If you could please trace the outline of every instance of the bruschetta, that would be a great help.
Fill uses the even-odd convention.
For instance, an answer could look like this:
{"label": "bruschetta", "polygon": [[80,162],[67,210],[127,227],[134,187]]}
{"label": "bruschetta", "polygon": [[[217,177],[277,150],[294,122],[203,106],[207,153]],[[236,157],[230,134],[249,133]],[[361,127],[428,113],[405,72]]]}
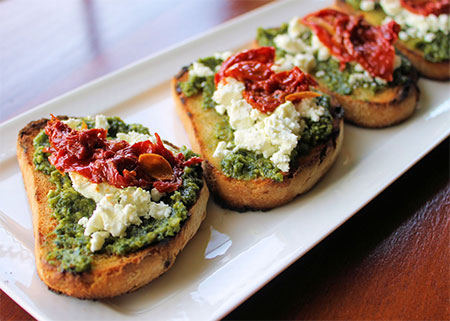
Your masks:
{"label": "bruschetta", "polygon": [[191,151],[162,141],[157,134],[151,135],[145,127],[133,124],[129,125],[118,118],[99,116],[76,118],[56,117],[31,122],[19,132],[17,144],[17,155],[32,212],[35,241],[35,255],[37,270],[40,277],[51,290],[71,296],[86,299],[96,299],[112,297],[138,289],[159,276],[172,266],[178,254],[195,234],[204,218],[209,193],[202,177],[201,159]]}
{"label": "bruschetta", "polygon": [[181,71],[172,81],[173,95],[177,111],[187,132],[194,151],[202,155],[206,180],[212,193],[219,202],[226,207],[241,211],[250,210],[266,210],[282,205],[312,188],[333,164],[341,148],[343,137],[342,109],[331,101],[330,97],[318,91],[316,81],[296,67],[288,71],[278,72],[274,70],[275,49],[271,46],[243,51],[231,56],[224,54],[200,59]]}

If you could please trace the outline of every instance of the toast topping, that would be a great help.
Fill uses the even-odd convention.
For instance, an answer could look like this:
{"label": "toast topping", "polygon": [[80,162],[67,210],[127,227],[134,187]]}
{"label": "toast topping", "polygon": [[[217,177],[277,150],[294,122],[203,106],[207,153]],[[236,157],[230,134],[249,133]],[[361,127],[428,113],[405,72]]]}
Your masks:
{"label": "toast topping", "polygon": [[[261,48],[257,50],[249,50],[236,54],[218,65],[217,57],[200,58],[196,61],[209,68],[216,75],[199,77],[193,64],[188,69],[187,81],[179,81],[176,85],[177,92],[186,103],[189,98],[198,95],[204,96],[200,103],[206,113],[214,113],[215,130],[211,138],[212,156],[215,162],[220,162],[221,170],[226,176],[242,180],[261,179],[271,179],[280,183],[289,172],[292,161],[305,154],[315,145],[328,139],[333,129],[330,103],[328,96],[312,94],[308,85],[300,90],[290,90],[286,93],[280,90],[283,86],[288,87],[289,84],[302,83],[294,77],[301,74],[304,80],[311,80],[299,70],[277,73],[273,63],[274,55],[274,48]],[[267,97],[267,101],[273,99],[275,110],[265,112],[253,106],[244,96],[248,88],[257,83],[273,97]],[[209,83],[212,78],[214,90],[210,92]],[[273,83],[271,88],[270,81],[275,79],[282,84]],[[257,93],[259,101],[264,101],[261,94]],[[218,113],[212,112],[211,107]],[[278,93],[282,97],[275,97]],[[292,94],[291,98],[285,99]],[[266,86],[261,85],[265,82]]]}
{"label": "toast topping", "polygon": [[[61,144],[62,132],[73,138],[80,132],[87,132],[86,137],[91,137],[95,133],[102,137],[104,129],[88,133],[95,126],[107,127],[107,141],[129,142],[131,146],[149,141],[156,145],[162,144],[158,136],[152,137],[144,126],[136,124],[127,124],[117,117],[86,117],[84,118],[69,118],[64,125],[58,124],[64,130],[58,133],[52,129],[53,141],[60,141],[54,145],[50,145],[51,138],[42,130],[34,139],[33,144],[34,148],[33,161],[37,170],[46,175],[48,179],[54,186],[47,195],[48,205],[52,211],[52,216],[55,220],[55,228],[53,233],[46,238],[50,249],[46,258],[47,262],[56,266],[60,271],[78,273],[90,271],[96,252],[108,255],[123,255],[140,250],[154,243],[176,235],[180,230],[184,221],[188,218],[190,208],[197,201],[199,192],[202,187],[202,169],[195,154],[184,148],[178,149],[168,143],[167,146],[177,158],[183,161],[182,183],[176,191],[168,192],[156,188],[158,182],[165,183],[171,180],[153,181],[153,185],[145,189],[135,186],[119,188],[106,182],[94,183],[80,173],[72,171],[67,174],[55,168],[49,161],[50,152],[60,155],[65,155],[61,148],[57,149],[53,146]],[[88,139],[77,145],[68,146],[81,155],[89,155]],[[174,176],[178,177],[178,167],[170,165],[173,169]],[[54,119],[49,122],[55,125],[58,121]],[[164,156],[165,161],[171,162]],[[164,157],[158,152],[158,156]]]}
{"label": "toast topping", "polygon": [[356,61],[349,62],[345,64],[345,69],[342,69],[342,65],[339,60],[332,55],[328,47],[324,45],[315,33],[308,27],[298,17],[294,17],[289,22],[284,24],[277,28],[262,29],[258,28],[257,40],[259,45],[266,46],[268,45],[276,47],[276,59],[272,69],[276,71],[291,70],[294,66],[298,66],[302,70],[314,76],[320,82],[322,86],[326,86],[329,90],[342,95],[350,95],[355,94],[358,96],[370,97],[387,88],[408,83],[412,77],[410,64],[406,59],[402,59],[400,55],[395,55],[394,62],[393,82],[389,82],[379,77],[373,77],[361,64]]}
{"label": "toast topping", "polygon": [[151,200],[151,193],[140,188],[134,187],[128,187],[120,189],[105,183],[96,184],[92,183],[86,178],[75,172],[69,173],[74,189],[82,195],[87,198],[93,199],[96,203],[96,207],[90,218],[83,217],[77,222],[85,228],[84,235],[91,236],[91,241],[90,250],[93,252],[100,250],[104,244],[104,240],[111,235],[114,237],[125,237],[127,227],[131,225],[138,225],[142,224],[142,220],[152,218],[159,220],[164,218],[168,218],[171,212],[171,207],[162,202],[158,203]]}
{"label": "toast topping", "polygon": [[[45,133],[49,136],[51,147],[46,150],[51,153],[49,162],[62,172],[77,172],[86,177],[94,183],[100,183],[105,182],[118,188],[133,186],[145,188],[155,187],[161,192],[171,192],[177,190],[182,183],[181,175],[185,166],[183,153],[176,156],[164,146],[159,136],[155,133],[156,143],[150,141],[138,142],[132,145],[120,140],[107,140],[107,130],[99,128],[80,130],[75,130],[54,117],[45,128]],[[150,158],[145,155],[140,162],[141,154],[155,154],[160,157],[150,165],[150,159],[156,160],[154,156]],[[199,158],[194,158],[190,163],[203,161]],[[163,166],[161,159],[165,161]],[[169,164],[170,170],[166,169]],[[168,176],[169,172],[174,174]]]}
{"label": "toast topping", "polygon": [[322,43],[328,47],[334,57],[338,58],[341,63],[341,70],[345,68],[347,62],[357,62],[374,77],[379,77],[387,81],[392,81],[394,68],[395,54],[395,50],[393,44],[397,39],[400,26],[392,21],[385,25],[378,27],[371,26],[361,17],[354,17],[332,9],[324,9],[306,16],[302,21],[313,30]]}
{"label": "toast topping", "polygon": [[325,114],[325,108],[317,104],[313,97],[321,96],[310,91],[290,94],[285,96],[291,98],[277,107],[272,113],[265,113],[252,107],[245,98],[245,85],[234,78],[229,77],[219,83],[218,87],[214,94],[213,99],[217,103],[216,110],[219,114],[228,114],[229,123],[234,132],[234,141],[227,144],[220,141],[213,156],[221,158],[225,156],[230,157],[229,152],[241,149],[255,152],[270,160],[274,166],[283,172],[288,172],[290,167],[291,154],[297,145],[305,126],[301,118],[308,118],[316,122]]}
{"label": "toast topping", "polygon": [[[263,47],[256,49],[246,50],[231,57],[223,63],[220,70],[215,77],[216,86],[226,77],[232,77],[240,82],[244,83],[245,89],[242,95],[251,106],[265,113],[271,113],[280,105],[285,102],[286,96],[291,94],[310,90],[310,86],[316,86],[317,84],[313,79],[296,67],[289,71],[275,72],[271,69],[275,58],[275,49],[272,47]],[[290,100],[302,100],[301,96],[290,96],[296,98]]]}
{"label": "toast topping", "polygon": [[325,112],[325,108],[317,104],[314,98],[322,95],[310,91],[310,87],[317,86],[316,82],[309,76],[296,67],[288,71],[277,72],[272,69],[275,57],[275,49],[271,47],[262,47],[257,49],[247,50],[236,54],[225,61],[215,76],[215,80],[217,88],[213,95],[216,110],[220,115],[228,114],[229,123],[234,132],[234,142],[218,142],[213,156],[224,159],[231,158],[230,151],[245,150],[255,152],[270,160],[276,168],[285,173],[289,172],[290,167],[291,155],[297,145],[306,123],[301,121],[302,117],[313,119],[316,123]]}

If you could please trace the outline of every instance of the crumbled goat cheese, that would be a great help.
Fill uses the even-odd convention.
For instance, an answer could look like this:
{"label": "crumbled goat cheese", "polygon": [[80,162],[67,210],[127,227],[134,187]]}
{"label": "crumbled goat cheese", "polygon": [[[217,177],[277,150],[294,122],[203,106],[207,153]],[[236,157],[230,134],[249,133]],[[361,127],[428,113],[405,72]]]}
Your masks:
{"label": "crumbled goat cheese", "polygon": [[138,142],[141,142],[149,140],[154,143],[156,141],[154,137],[149,135],[144,134],[133,131],[126,133],[117,133],[117,139],[126,141],[127,142],[131,145],[132,145]]}
{"label": "crumbled goat cheese", "polygon": [[394,20],[401,26],[402,30],[399,34],[399,38],[404,41],[415,38],[422,39],[427,42],[431,42],[435,37],[435,33],[441,30],[444,34],[448,34],[450,29],[450,22],[448,14],[442,14],[437,17],[437,16],[433,14],[426,16],[420,15],[409,11],[401,6],[400,0],[381,0],[380,4],[385,13],[388,15],[382,23],[386,23]]}
{"label": "crumbled goat cheese", "polygon": [[150,193],[151,193],[151,199],[156,202],[160,201],[161,198],[165,196],[165,193],[163,193],[159,192],[156,188],[153,188]]}
{"label": "crumbled goat cheese", "polygon": [[171,208],[162,202],[156,203],[151,201],[151,194],[141,188],[135,187],[128,187],[120,189],[106,183],[95,184],[90,182],[87,178],[75,172],[71,172],[69,175],[72,181],[73,188],[78,192],[85,197],[93,199],[96,203],[96,208],[89,219],[85,218],[80,219],[78,223],[85,228],[84,234],[91,237],[91,251],[97,251],[103,246],[104,240],[110,234],[115,237],[124,237],[127,227],[133,224],[138,225],[142,224],[141,217],[146,218],[152,217],[158,219],[167,218],[171,212]]}
{"label": "crumbled goat cheese", "polygon": [[287,52],[285,56],[276,60],[278,61],[272,66],[275,71],[285,70],[289,70],[296,66],[307,72],[311,72],[315,66],[316,62],[315,55],[318,61],[326,61],[331,57],[329,49],[321,43],[317,36],[313,35],[311,41],[311,45],[308,44],[300,38],[301,34],[307,30],[307,27],[303,25],[297,17],[295,17],[289,21],[287,34],[283,34],[279,35],[274,38],[275,45],[279,48]]}
{"label": "crumbled goat cheese", "polygon": [[61,121],[66,124],[73,129],[80,129],[82,125],[82,119],[78,118],[70,118],[66,120]]}
{"label": "crumbled goat cheese", "polygon": [[304,99],[298,104],[297,108],[302,118],[309,118],[313,121],[315,122],[319,121],[321,116],[323,116],[325,112],[325,108],[323,106],[317,105],[314,99]]}
{"label": "crumbled goat cheese", "polygon": [[110,126],[108,122],[106,116],[100,114],[95,116],[95,128],[102,128],[106,130],[107,130],[111,127]]}
{"label": "crumbled goat cheese", "polygon": [[100,250],[103,246],[104,243],[107,237],[108,238],[110,234],[111,233],[104,231],[96,231],[98,232],[94,232],[91,236],[91,239],[90,244],[91,244],[90,248],[91,252],[94,252]]}
{"label": "crumbled goat cheese", "polygon": [[373,0],[362,0],[360,4],[360,9],[364,11],[371,11],[375,9],[375,1]]}
{"label": "crumbled goat cheese", "polygon": [[310,118],[314,121],[318,121],[324,111],[323,107],[317,106],[314,99],[304,99],[300,105],[300,111],[297,111],[296,106],[290,101],[284,103],[277,107],[273,113],[269,114],[264,113],[254,108],[243,98],[242,93],[245,88],[244,84],[233,78],[226,78],[219,83],[218,87],[213,96],[216,103],[216,111],[220,114],[228,114],[230,125],[234,130],[234,140],[233,144],[229,144],[225,142],[219,142],[212,157],[222,158],[232,151],[230,149],[232,145],[234,150],[243,149],[253,151],[260,154],[269,159],[276,167],[285,172],[289,171],[290,156],[292,151],[296,146],[303,129],[301,125],[300,118],[302,116]]}
{"label": "crumbled goat cheese", "polygon": [[[109,127],[110,127],[106,116],[100,114],[95,116],[95,128],[102,128],[108,131]],[[67,124],[70,127],[77,130],[81,129],[83,123],[83,119],[79,118],[68,118],[67,120],[63,120],[63,123]],[[85,118],[89,120],[94,120],[93,116],[89,116]]]}
{"label": "crumbled goat cheese", "polygon": [[232,52],[230,51],[225,51],[223,52],[218,52],[214,54],[214,56],[216,59],[220,59],[224,61],[229,58],[232,54]]}
{"label": "crumbled goat cheese", "polygon": [[214,158],[222,158],[228,155],[228,154],[232,152],[228,149],[227,148],[227,143],[223,141],[220,141],[217,146],[213,155]]}
{"label": "crumbled goat cheese", "polygon": [[192,67],[189,72],[190,75],[193,76],[203,77],[212,76],[214,75],[214,73],[210,68],[199,62],[193,62]]}

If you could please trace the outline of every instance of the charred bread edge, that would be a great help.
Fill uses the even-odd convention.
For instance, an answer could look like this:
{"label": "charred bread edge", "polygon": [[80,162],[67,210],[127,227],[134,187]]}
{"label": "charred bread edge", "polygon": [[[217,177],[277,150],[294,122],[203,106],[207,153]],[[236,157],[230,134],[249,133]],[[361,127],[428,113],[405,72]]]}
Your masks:
{"label": "charred bread edge", "polygon": [[38,274],[47,286],[54,291],[83,299],[94,299],[107,298],[134,291],[145,285],[165,272],[172,266],[178,254],[197,231],[206,214],[206,206],[209,196],[209,192],[205,180],[196,202],[189,210],[189,216],[176,236],[164,240],[139,251],[123,256],[100,254],[94,260],[91,271],[75,274],[68,272],[62,272],[45,260],[47,250],[45,243],[47,232],[56,225],[56,220],[51,217],[51,210],[47,205],[47,193],[54,186],[49,181],[47,175],[35,170],[33,162],[33,139],[45,126],[49,119],[42,119],[30,123],[19,132],[17,144],[17,155],[32,212],[35,241],[35,255]]}
{"label": "charred bread edge", "polygon": [[[413,49],[408,47],[403,41],[400,40],[395,43],[396,48],[405,56],[406,56],[421,75],[427,78],[435,80],[445,81],[450,79],[450,60],[447,60],[439,62],[431,62],[425,59],[423,53],[418,50]],[[356,10],[344,0],[336,0],[335,5],[338,9],[340,9],[349,14],[355,15],[362,14],[364,15],[368,13]]]}
{"label": "charred bread edge", "polygon": [[300,157],[297,164],[291,170],[287,177],[281,182],[276,182],[270,179],[239,180],[225,176],[221,171],[213,166],[207,159],[212,155],[205,155],[203,151],[202,142],[197,139],[198,128],[195,122],[195,116],[188,108],[188,100],[183,96],[177,83],[186,73],[185,69],[172,79],[172,92],[175,102],[177,112],[187,132],[194,151],[201,154],[205,160],[204,169],[207,183],[213,195],[220,205],[237,211],[258,210],[268,210],[286,203],[297,196],[311,189],[333,164],[341,148],[343,139],[343,125],[342,114],[336,115],[332,137],[326,142],[314,147],[308,155]]}

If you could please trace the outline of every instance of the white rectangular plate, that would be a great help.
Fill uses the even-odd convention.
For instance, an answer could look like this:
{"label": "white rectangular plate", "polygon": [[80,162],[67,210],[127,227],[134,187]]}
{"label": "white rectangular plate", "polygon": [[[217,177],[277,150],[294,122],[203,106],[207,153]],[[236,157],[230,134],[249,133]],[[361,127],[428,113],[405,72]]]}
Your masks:
{"label": "white rectangular plate", "polygon": [[84,301],[52,293],[40,280],[35,270],[31,216],[15,154],[16,137],[19,130],[31,120],[48,117],[50,113],[79,116],[99,113],[122,116],[125,121],[142,123],[165,138],[179,145],[189,145],[181,123],[175,115],[169,89],[169,79],[182,67],[197,58],[219,51],[239,48],[254,38],[257,26],[276,26],[296,15],[300,16],[330,4],[331,1],[303,1],[293,0],[269,5],[233,20],[199,37],[128,67],[36,108],[0,126],[1,153],[0,159],[0,284],[2,289],[36,318],[41,320],[94,319],[114,320],[145,319],[216,319],[222,317],[264,285],[343,223],[446,137],[449,133],[450,103],[448,83],[419,80],[422,95],[418,109],[411,119],[395,127],[379,130],[362,129],[346,125],[344,147],[334,167],[312,191],[284,206],[265,213],[250,212],[242,214],[220,208],[210,200],[208,207],[208,215],[199,232],[180,255],[170,271],[149,285],[135,292],[112,300]]}

